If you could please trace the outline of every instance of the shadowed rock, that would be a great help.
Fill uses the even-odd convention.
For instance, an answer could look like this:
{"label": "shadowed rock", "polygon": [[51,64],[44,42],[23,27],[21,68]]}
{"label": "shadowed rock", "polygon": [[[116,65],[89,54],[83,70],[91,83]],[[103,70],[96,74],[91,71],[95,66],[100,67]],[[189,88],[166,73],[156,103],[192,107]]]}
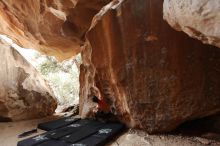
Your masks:
{"label": "shadowed rock", "polygon": [[[80,84],[80,113],[82,117],[90,116],[93,109],[96,105],[92,102],[91,98],[94,94],[104,97],[110,106],[116,117],[129,126],[144,129],[150,132],[160,132],[169,131],[175,128],[180,124],[186,121],[211,115],[220,111],[220,78],[219,74],[220,66],[220,53],[219,49],[212,46],[204,45],[200,41],[192,39],[185,34],[174,30],[163,20],[163,0],[106,0],[102,1],[98,0],[80,0],[76,1],[72,0],[62,1],[58,0],[34,1],[1,0],[0,15],[1,23],[0,32],[9,35],[10,37],[26,47],[33,47],[47,54],[52,54],[61,59],[68,58],[81,51],[83,63],[81,67]],[[201,31],[190,26],[191,30],[200,35]]]}

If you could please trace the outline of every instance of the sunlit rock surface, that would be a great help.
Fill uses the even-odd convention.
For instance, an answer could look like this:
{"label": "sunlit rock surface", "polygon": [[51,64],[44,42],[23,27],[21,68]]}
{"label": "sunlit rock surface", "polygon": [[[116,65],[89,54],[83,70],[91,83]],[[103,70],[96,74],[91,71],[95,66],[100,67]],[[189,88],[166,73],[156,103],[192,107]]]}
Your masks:
{"label": "sunlit rock surface", "polygon": [[191,37],[196,38],[202,41],[202,42],[220,47],[220,4],[219,0],[164,0],[164,19],[175,29],[179,31],[183,31],[189,35]]}
{"label": "sunlit rock surface", "polygon": [[42,78],[40,74],[13,48],[7,45],[1,41],[0,46],[0,62],[1,66],[0,71],[0,121],[14,120],[18,120],[38,118],[48,116],[53,114],[55,110],[57,105],[55,99],[50,95],[54,95],[49,87],[46,82]]}
{"label": "sunlit rock surface", "polygon": [[108,0],[65,0],[67,1],[55,0],[36,1],[34,0],[1,0],[0,21],[0,32],[7,35],[25,47],[32,47],[50,55],[55,55],[60,59],[64,59],[72,56],[82,50],[82,55],[83,65],[81,66],[80,85],[80,113],[82,117],[89,116],[94,106],[91,100],[92,94],[102,95],[108,102],[117,117],[129,126],[144,129],[150,132],[159,132],[170,131],[185,121],[210,115],[220,111],[220,76],[219,72],[220,68],[220,50],[212,46],[205,45],[200,42],[189,37],[182,32],[178,32],[171,28],[163,19],[163,0],[116,0],[112,1]]}

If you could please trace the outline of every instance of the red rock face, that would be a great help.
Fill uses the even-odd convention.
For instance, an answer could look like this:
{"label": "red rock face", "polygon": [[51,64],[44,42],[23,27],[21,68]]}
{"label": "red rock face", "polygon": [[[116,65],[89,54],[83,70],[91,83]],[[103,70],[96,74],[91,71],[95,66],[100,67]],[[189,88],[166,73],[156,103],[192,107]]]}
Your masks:
{"label": "red rock face", "polygon": [[83,66],[81,66],[80,85],[80,113],[82,117],[90,116],[93,109],[96,105],[92,102],[91,97],[95,95],[104,97],[118,118],[129,126],[144,129],[150,132],[162,132],[172,130],[185,121],[210,115],[220,111],[220,50],[214,47],[202,44],[200,41],[189,38],[185,33],[174,31],[163,19],[163,0],[72,0],[68,0],[64,1],[58,0],[34,1],[26,0],[27,2],[15,0],[2,0],[0,3],[0,32],[9,36],[21,44],[26,47],[33,47],[47,54],[55,55],[60,59],[66,59],[81,51],[82,51]]}
{"label": "red rock face", "polygon": [[81,113],[83,116],[87,114],[90,103],[88,99],[89,90],[91,86],[96,85],[99,89],[101,94],[108,100],[110,105],[115,109],[118,117],[129,126],[145,129],[149,132],[154,132],[169,131],[173,129],[184,121],[209,115],[214,113],[220,110],[220,78],[219,74],[220,66],[220,51],[214,47],[205,45],[198,41],[188,37],[183,33],[174,31],[163,19],[163,0],[125,0],[115,9],[107,10],[103,15],[99,14],[95,17],[101,19],[87,34],[89,44],[83,52],[84,65],[81,69],[81,107]]}

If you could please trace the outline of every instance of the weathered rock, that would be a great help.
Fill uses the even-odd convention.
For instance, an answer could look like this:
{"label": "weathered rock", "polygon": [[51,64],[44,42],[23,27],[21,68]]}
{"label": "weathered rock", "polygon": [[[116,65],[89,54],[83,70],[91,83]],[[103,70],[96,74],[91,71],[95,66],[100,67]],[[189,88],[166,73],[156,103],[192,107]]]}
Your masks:
{"label": "weathered rock", "polygon": [[82,53],[84,65],[81,68],[81,115],[86,116],[94,105],[90,102],[90,87],[97,86],[101,93],[109,102],[116,111],[118,117],[124,122],[131,127],[136,127],[144,129],[150,132],[155,132],[170,131],[185,121],[210,115],[220,110],[220,76],[219,72],[220,68],[220,49],[211,46],[205,45],[198,41],[190,38],[182,32],[178,32],[172,29],[163,19],[163,1],[159,0],[125,0],[118,4],[110,4],[103,9],[95,18],[92,27],[87,34],[87,46]]}
{"label": "weathered rock", "polygon": [[23,1],[11,0],[1,0],[0,19],[0,33],[6,34],[21,44],[26,47],[33,47],[49,54],[54,54],[59,58],[64,59],[73,55],[81,50],[80,45],[84,45],[82,52],[83,65],[81,66],[80,87],[81,92],[80,97],[80,112],[82,117],[89,116],[95,105],[91,100],[92,94],[102,95],[108,102],[114,110],[117,117],[122,121],[131,127],[136,127],[145,129],[149,132],[156,132],[169,131],[185,121],[213,114],[220,110],[220,77],[219,73],[220,67],[220,50],[212,46],[205,45],[200,42],[189,37],[183,33],[173,30],[163,19],[163,0],[116,0],[112,1],[108,0],[80,0],[76,1],[72,0],[63,1],[59,0],[32,1],[28,0]]}
{"label": "weathered rock", "polygon": [[183,31],[193,38],[196,38],[200,40],[204,43],[210,44],[215,46],[220,47],[220,4],[219,0],[198,0],[200,1],[194,0],[164,0],[164,19],[174,28],[179,31]]}
{"label": "weathered rock", "polygon": [[122,135],[118,138],[112,143],[106,146],[121,146],[119,145],[126,146],[178,146],[176,145],[185,146],[208,146],[206,145],[216,146],[220,145],[220,143],[217,139],[217,141],[213,141],[211,137],[207,139],[199,137],[194,137],[175,135],[168,135],[170,134],[163,135],[159,134],[155,135],[150,135],[145,132],[145,131],[130,129],[130,130]]}
{"label": "weathered rock", "polygon": [[62,60],[69,58],[75,55],[81,51],[80,45],[84,44],[83,43],[82,39],[86,31],[90,25],[91,20],[96,13],[100,10],[102,6],[110,0],[99,1],[95,0],[80,0],[76,8],[75,6],[78,0],[24,0],[0,0],[0,19],[1,23],[0,28],[0,33],[8,35],[11,38],[17,43],[27,48],[38,49],[40,52],[57,57],[57,59]]}
{"label": "weathered rock", "polygon": [[15,120],[21,120],[26,119],[39,118],[53,114],[55,110],[57,105],[55,99],[50,95],[53,95],[49,87],[46,82],[36,70],[36,69],[31,66],[15,49],[5,44],[1,40],[0,47],[0,63],[1,67],[0,72],[0,121]]}

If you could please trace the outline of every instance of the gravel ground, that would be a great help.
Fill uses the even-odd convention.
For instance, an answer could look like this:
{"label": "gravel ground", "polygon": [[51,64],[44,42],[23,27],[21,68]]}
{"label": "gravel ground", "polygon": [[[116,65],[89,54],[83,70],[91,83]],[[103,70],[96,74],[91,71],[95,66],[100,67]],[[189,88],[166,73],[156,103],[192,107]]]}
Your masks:
{"label": "gravel ground", "polygon": [[186,136],[174,135],[149,135],[145,132],[143,131],[130,129],[130,130],[122,135],[118,138],[111,144],[108,145],[111,146],[220,146],[220,143],[216,141],[207,139],[204,138],[191,136],[191,137]]}

